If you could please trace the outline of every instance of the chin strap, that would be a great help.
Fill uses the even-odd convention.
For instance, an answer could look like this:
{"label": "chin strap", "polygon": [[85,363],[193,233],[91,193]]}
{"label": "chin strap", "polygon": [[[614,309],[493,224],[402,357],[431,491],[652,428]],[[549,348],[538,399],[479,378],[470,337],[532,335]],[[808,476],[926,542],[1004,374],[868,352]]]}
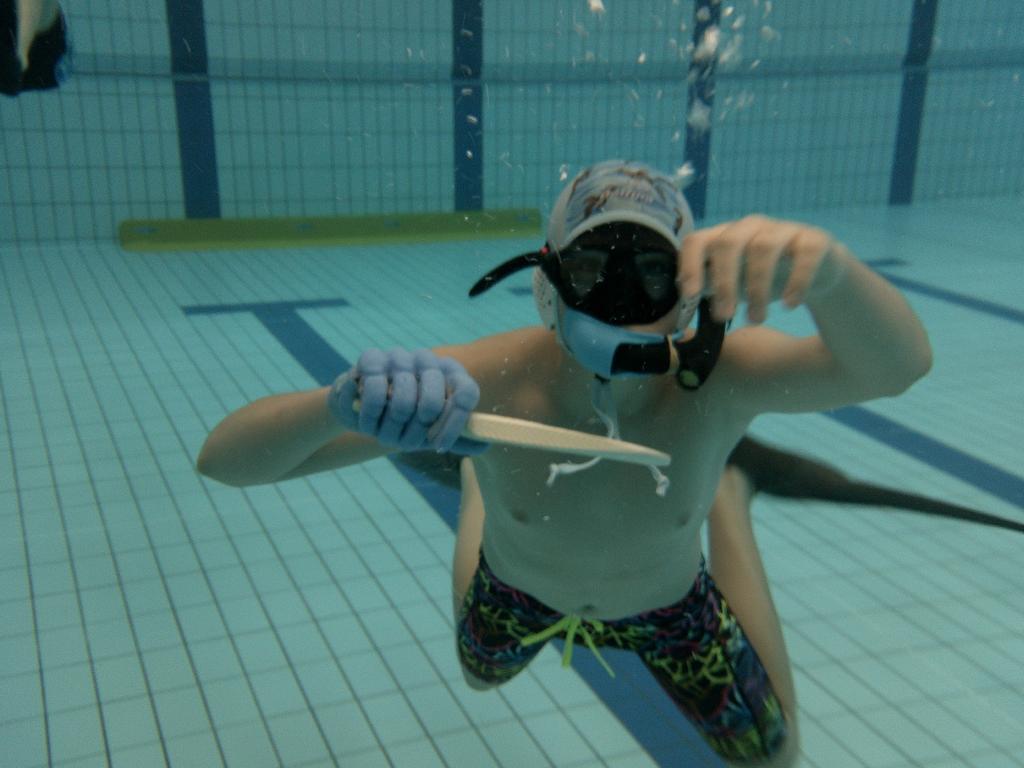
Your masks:
{"label": "chin strap", "polygon": [[[616,407],[610,380],[596,375],[591,383],[591,402],[592,406],[605,425],[608,438],[621,440]],[[573,474],[593,467],[602,460],[600,456],[583,463],[567,462],[551,464],[546,486],[551,487],[559,476]],[[647,466],[656,482],[656,494],[661,497],[665,497],[671,481],[656,466]]]}

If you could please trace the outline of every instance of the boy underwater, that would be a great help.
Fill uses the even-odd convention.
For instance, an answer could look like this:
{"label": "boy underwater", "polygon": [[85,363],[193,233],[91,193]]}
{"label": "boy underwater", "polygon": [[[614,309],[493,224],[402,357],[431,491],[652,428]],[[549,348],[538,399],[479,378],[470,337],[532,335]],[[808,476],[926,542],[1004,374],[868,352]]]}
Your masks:
{"label": "boy underwater", "polygon": [[[899,292],[819,228],[757,215],[695,231],[688,205],[671,178],[637,162],[607,161],[582,170],[562,192],[550,216],[545,248],[504,263],[476,284],[475,296],[518,269],[534,267],[534,293],[544,326],[518,329],[461,345],[412,352],[369,350],[330,387],[263,398],[229,415],[208,437],[197,462],[200,473],[236,486],[283,480],[400,452],[431,450],[461,454],[462,494],[453,568],[453,599],[457,650],[468,685],[485,690],[518,675],[554,635],[589,646],[600,661],[601,645],[634,651],[714,750],[732,765],[792,765],[799,753],[794,685],[784,642],[749,517],[749,482],[725,463],[755,416],[764,412],[816,412],[902,392],[931,368],[931,350],[925,331]],[[552,464],[550,452],[478,443],[460,435],[475,409],[587,431],[599,416],[609,435],[671,453],[673,463],[651,481],[643,467],[618,463]],[[794,338],[763,326],[769,303],[780,297],[789,308],[806,305],[819,331],[814,337]],[[744,298],[750,324],[726,335],[726,324]],[[710,563],[703,558],[701,530],[707,520]]]}

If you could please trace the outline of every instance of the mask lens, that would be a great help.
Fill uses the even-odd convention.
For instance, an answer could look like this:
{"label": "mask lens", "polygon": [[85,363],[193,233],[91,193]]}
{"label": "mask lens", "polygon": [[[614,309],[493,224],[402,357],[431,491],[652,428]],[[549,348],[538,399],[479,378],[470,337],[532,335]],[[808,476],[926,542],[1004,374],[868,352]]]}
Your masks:
{"label": "mask lens", "polygon": [[582,301],[605,277],[605,270],[609,256],[607,252],[593,248],[579,247],[573,247],[562,253],[559,264],[559,271],[563,287],[571,293],[573,299]]}
{"label": "mask lens", "polygon": [[673,295],[676,289],[675,285],[677,264],[675,255],[661,251],[645,251],[635,254],[635,262],[638,275],[648,297],[656,303],[661,302]]}
{"label": "mask lens", "polygon": [[652,322],[671,310],[678,298],[677,277],[677,256],[672,244],[659,235],[636,224],[618,222],[598,227],[583,234],[563,250],[550,252],[550,258],[541,263],[541,267],[555,286],[564,301],[573,308],[612,325],[626,325]]}

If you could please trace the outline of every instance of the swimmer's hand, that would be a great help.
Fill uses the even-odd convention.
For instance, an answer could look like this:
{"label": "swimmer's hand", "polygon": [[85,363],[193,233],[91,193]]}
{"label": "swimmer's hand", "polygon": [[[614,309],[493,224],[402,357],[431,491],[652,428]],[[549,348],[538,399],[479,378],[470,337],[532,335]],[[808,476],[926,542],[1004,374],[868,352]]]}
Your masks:
{"label": "swimmer's hand", "polygon": [[754,324],[765,322],[768,304],[780,298],[787,307],[793,308],[827,294],[840,278],[844,270],[843,260],[850,257],[828,232],[802,223],[778,220],[759,215],[750,215],[741,219],[694,231],[685,238],[681,248],[680,281],[685,296],[711,295],[714,319],[723,322],[732,318],[740,301],[747,300],[747,319]]}
{"label": "swimmer's hand", "polygon": [[461,437],[469,416],[480,400],[479,386],[460,363],[452,358],[438,356],[429,350],[408,351],[399,349],[387,351],[371,349],[363,353],[355,367],[337,378],[328,394],[328,406],[337,420],[350,429],[375,437],[380,443],[406,451],[427,450],[473,455],[484,451],[490,444]]}

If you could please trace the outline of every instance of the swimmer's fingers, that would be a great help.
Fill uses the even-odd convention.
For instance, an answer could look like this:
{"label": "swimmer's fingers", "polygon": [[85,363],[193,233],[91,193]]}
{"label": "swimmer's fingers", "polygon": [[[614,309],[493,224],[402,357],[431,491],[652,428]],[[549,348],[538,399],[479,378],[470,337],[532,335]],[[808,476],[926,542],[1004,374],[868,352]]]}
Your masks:
{"label": "swimmer's fingers", "polygon": [[415,413],[406,425],[399,441],[400,447],[404,450],[417,450],[426,447],[428,431],[442,413],[445,400],[445,377],[438,364],[436,355],[428,350],[417,350],[413,355],[418,389]]}
{"label": "swimmer's fingers", "polygon": [[378,349],[370,349],[363,352],[354,370],[354,375],[358,383],[358,396],[360,403],[356,429],[365,434],[376,436],[382,418],[387,405],[389,390],[387,353]]}
{"label": "swimmer's fingers", "polygon": [[387,355],[379,349],[369,349],[364,352],[355,366],[338,377],[328,392],[328,407],[339,423],[351,429],[372,434],[376,433],[378,424],[386,405],[388,391],[387,370]]}
{"label": "swimmer's fingers", "polygon": [[767,316],[768,305],[781,294],[782,288],[791,272],[789,245],[800,230],[799,225],[758,217],[748,217],[754,219],[756,225],[744,249],[742,268],[743,289],[747,303],[747,316],[749,321],[756,324],[764,322]]}
{"label": "swimmer's fingers", "polygon": [[823,284],[836,282],[822,275],[821,265],[833,252],[835,243],[826,231],[795,222],[774,219],[760,215],[750,215],[738,220],[693,232],[684,239],[680,262],[680,283],[685,297],[693,297],[700,292],[711,297],[715,320],[723,321],[733,317],[740,301],[747,301],[748,320],[759,324],[766,319],[768,304],[780,298],[791,308],[805,302],[809,291],[814,292]]}
{"label": "swimmer's fingers", "polygon": [[440,452],[453,451],[470,454],[484,450],[488,444],[461,438],[469,417],[479,401],[479,386],[456,359],[439,357],[428,349],[412,353],[398,349],[387,352],[372,348],[363,353],[354,368],[338,377],[328,394],[328,406],[339,422],[349,428],[374,437],[383,444],[407,450],[421,450],[428,446]]}
{"label": "swimmer's fingers", "polygon": [[707,246],[727,225],[721,224],[716,226],[696,230],[685,237],[681,245],[679,263],[679,276],[678,281],[684,298],[694,298],[702,295],[709,288],[705,284],[707,265]]}
{"label": "swimmer's fingers", "polygon": [[748,245],[760,228],[762,217],[750,216],[712,229],[715,234],[707,241],[704,247],[707,273],[707,282],[713,294],[712,305],[713,315],[717,321],[724,322],[732,318],[735,314],[739,299],[740,283]]}
{"label": "swimmer's fingers", "polygon": [[791,272],[780,297],[786,305],[792,308],[799,306],[807,299],[809,292],[825,288],[825,283],[835,282],[831,272],[833,266],[836,244],[831,236],[823,230],[810,226],[800,228],[788,245],[787,250],[791,258]]}
{"label": "swimmer's fingers", "polygon": [[386,395],[386,405],[383,411],[376,434],[377,440],[386,445],[399,445],[401,437],[416,410],[418,398],[418,388],[415,372],[413,355],[407,351],[393,348],[388,354],[386,380],[390,388]]}
{"label": "swimmer's fingers", "polygon": [[359,416],[355,404],[360,398],[359,385],[359,380],[356,374],[356,369],[353,368],[337,377],[329,390],[327,399],[328,409],[339,423],[351,430],[358,429]]}
{"label": "swimmer's fingers", "polygon": [[479,385],[457,361],[452,358],[440,358],[439,362],[445,377],[447,395],[442,413],[428,433],[428,441],[435,450],[442,452],[456,450],[469,453],[479,452],[487,446],[471,440],[459,440],[473,410],[478,404],[480,397]]}

